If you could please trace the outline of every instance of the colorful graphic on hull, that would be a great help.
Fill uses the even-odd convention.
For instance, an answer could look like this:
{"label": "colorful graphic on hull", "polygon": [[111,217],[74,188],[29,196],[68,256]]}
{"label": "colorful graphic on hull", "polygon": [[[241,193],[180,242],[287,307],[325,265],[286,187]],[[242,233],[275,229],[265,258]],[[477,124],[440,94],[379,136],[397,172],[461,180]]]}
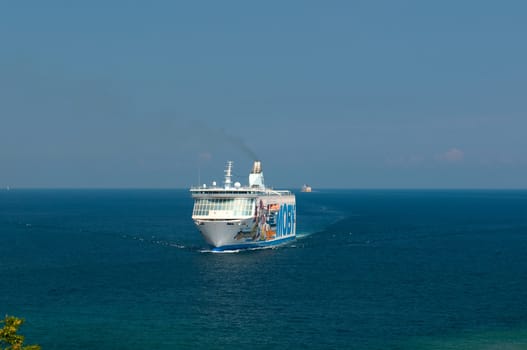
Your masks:
{"label": "colorful graphic on hull", "polygon": [[234,239],[248,241],[266,241],[273,240],[280,237],[291,235],[294,231],[296,217],[295,216],[295,204],[280,204],[274,203],[265,205],[261,199],[255,209],[255,214],[252,227],[249,231],[240,230],[235,236]]}

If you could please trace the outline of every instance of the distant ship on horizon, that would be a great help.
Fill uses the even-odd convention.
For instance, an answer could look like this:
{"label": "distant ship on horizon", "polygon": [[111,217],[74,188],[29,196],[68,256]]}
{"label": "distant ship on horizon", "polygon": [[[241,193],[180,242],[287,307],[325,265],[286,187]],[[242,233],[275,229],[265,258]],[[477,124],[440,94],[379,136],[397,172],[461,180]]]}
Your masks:
{"label": "distant ship on horizon", "polygon": [[306,184],[304,184],[301,189],[301,192],[312,192],[312,187]]}

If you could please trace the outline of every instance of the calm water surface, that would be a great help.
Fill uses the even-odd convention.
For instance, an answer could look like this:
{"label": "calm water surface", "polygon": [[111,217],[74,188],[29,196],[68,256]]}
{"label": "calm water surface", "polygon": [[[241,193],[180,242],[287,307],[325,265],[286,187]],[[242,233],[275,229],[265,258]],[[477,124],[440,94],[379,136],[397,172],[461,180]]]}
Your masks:
{"label": "calm water surface", "polygon": [[527,191],[325,191],[297,194],[298,240],[281,248],[228,254],[211,254],[190,220],[192,201],[187,190],[20,190],[0,191],[0,313],[24,317],[26,322],[21,331],[30,343],[39,343],[46,349],[195,349],[269,348],[436,349],[527,348]]}

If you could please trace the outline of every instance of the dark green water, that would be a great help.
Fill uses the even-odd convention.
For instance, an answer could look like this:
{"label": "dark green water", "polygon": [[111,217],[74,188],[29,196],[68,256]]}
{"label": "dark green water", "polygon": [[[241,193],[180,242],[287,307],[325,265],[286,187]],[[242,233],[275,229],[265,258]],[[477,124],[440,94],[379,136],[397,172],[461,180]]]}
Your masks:
{"label": "dark green water", "polygon": [[0,192],[0,313],[24,317],[26,322],[21,331],[30,343],[39,343],[46,349],[173,349],[292,348],[315,349],[340,348],[365,349],[527,349],[527,191],[325,191],[297,194],[298,240],[281,248],[228,254],[210,254],[190,219],[192,202],[187,190],[13,190]]}

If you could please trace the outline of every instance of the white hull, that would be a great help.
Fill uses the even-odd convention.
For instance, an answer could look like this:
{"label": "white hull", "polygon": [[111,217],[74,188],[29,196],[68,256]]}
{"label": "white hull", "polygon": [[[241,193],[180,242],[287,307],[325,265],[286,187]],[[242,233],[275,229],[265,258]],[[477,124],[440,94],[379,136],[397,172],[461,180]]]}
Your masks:
{"label": "white hull", "polygon": [[256,227],[254,230],[254,218],[231,221],[199,221],[197,225],[202,235],[207,243],[217,250],[226,250],[270,246],[284,243],[295,238],[295,231],[289,234],[278,236],[264,232]]}

